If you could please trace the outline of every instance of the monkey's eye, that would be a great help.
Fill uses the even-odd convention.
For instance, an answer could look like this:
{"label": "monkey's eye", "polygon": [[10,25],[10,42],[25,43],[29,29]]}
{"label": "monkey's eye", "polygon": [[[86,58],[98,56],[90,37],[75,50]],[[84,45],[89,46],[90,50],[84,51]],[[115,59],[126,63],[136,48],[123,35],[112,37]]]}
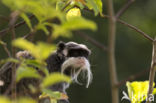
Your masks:
{"label": "monkey's eye", "polygon": [[79,55],[78,51],[74,50],[70,50],[68,54],[69,57],[78,57]]}
{"label": "monkey's eye", "polygon": [[68,57],[84,57],[88,58],[88,52],[84,50],[80,49],[71,49],[70,51],[69,49]]}

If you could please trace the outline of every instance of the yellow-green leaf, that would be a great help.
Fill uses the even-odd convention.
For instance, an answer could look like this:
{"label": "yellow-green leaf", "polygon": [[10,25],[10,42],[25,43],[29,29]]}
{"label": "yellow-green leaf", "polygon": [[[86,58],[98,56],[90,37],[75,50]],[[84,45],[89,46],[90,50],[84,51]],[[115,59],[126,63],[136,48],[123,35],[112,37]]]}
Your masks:
{"label": "yellow-green leaf", "polygon": [[38,78],[42,77],[40,76],[35,68],[25,66],[21,66],[17,69],[16,74],[16,80],[18,83],[21,79],[26,78]]}
{"label": "yellow-green leaf", "polygon": [[54,45],[47,44],[42,42],[38,42],[36,46],[37,50],[38,49],[40,57],[41,58],[44,60],[55,50],[56,50],[56,46]]}
{"label": "yellow-green leaf", "polygon": [[27,50],[34,56],[35,56],[39,53],[36,53],[36,48],[34,44],[24,39],[20,38],[17,39],[12,42],[13,45],[17,47],[22,49]]}
{"label": "yellow-green leaf", "polygon": [[103,7],[102,0],[95,0],[95,2],[101,15],[102,15],[102,11]]}
{"label": "yellow-green leaf", "polygon": [[23,13],[19,15],[21,15],[21,16],[24,20],[28,26],[31,30],[32,32],[32,27],[31,22],[27,15],[24,13]]}
{"label": "yellow-green leaf", "polygon": [[37,103],[35,100],[27,97],[23,97],[23,98],[18,99],[16,103]]}
{"label": "yellow-green leaf", "polygon": [[61,82],[66,82],[70,83],[71,81],[70,77],[67,76],[59,73],[53,73],[43,79],[43,81],[41,85],[42,88],[44,88],[55,84]]}
{"label": "yellow-green leaf", "polygon": [[61,11],[64,7],[66,3],[63,1],[58,1],[56,4],[56,10],[60,10]]}
{"label": "yellow-green leaf", "polygon": [[97,14],[98,16],[99,11],[98,7],[95,1],[96,0],[86,0],[87,3],[86,4],[89,9],[93,9],[93,10],[96,16]]}
{"label": "yellow-green leaf", "polygon": [[87,29],[96,30],[96,28],[97,30],[96,25],[93,21],[87,20],[81,17],[74,17],[72,18],[63,24],[62,23],[62,28],[64,28],[66,30],[74,30],[83,29]]}
{"label": "yellow-green leaf", "polygon": [[4,97],[1,97],[0,95],[0,103],[11,103],[11,102],[8,98]]}
{"label": "yellow-green leaf", "polygon": [[52,91],[49,89],[42,89],[42,95],[39,97],[43,97],[47,96],[51,98],[60,99],[61,97],[61,93],[57,91]]}
{"label": "yellow-green leaf", "polygon": [[48,29],[45,27],[47,26],[42,23],[41,23],[37,25],[36,28],[38,30],[43,30],[47,36],[49,33]]}
{"label": "yellow-green leaf", "polygon": [[38,60],[42,61],[46,59],[56,48],[56,46],[40,42],[36,43],[38,44],[36,45],[24,39],[20,38],[15,40],[14,40],[12,44],[15,46],[24,50],[28,50],[32,56],[33,56]]}
{"label": "yellow-green leaf", "polygon": [[54,30],[52,36],[52,38],[56,39],[57,38],[60,36],[68,38],[72,37],[72,33],[69,31],[63,28],[61,24],[61,26],[59,25],[53,25]]}

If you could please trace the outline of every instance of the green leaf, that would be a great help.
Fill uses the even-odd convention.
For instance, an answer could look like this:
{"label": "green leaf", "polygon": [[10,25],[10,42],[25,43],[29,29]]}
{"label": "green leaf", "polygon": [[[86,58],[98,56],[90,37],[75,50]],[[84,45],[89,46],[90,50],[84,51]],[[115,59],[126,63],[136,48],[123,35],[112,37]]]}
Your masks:
{"label": "green leaf", "polygon": [[102,5],[102,0],[86,0],[87,3],[86,4],[88,8],[92,10],[92,8],[96,16],[97,16],[99,12],[102,16],[102,9],[103,3]]}
{"label": "green leaf", "polygon": [[58,1],[56,4],[56,10],[60,10],[61,11],[64,7],[66,3],[63,1]]}
{"label": "green leaf", "polygon": [[40,68],[41,66],[40,62],[36,61],[38,60],[32,59],[26,59],[25,62],[27,65],[31,65],[35,67]]}
{"label": "green leaf", "polygon": [[[63,17],[63,13],[59,11],[57,11],[55,7],[57,5],[55,5],[57,1],[58,0],[2,0],[2,2],[12,10],[14,11],[18,11],[22,14],[20,16],[23,18],[31,30],[32,30],[32,25],[28,17],[27,18],[27,14],[31,14],[35,16],[37,18],[39,25],[42,23],[43,25],[44,23],[45,22],[50,19],[51,21],[54,18],[59,18]],[[42,29],[47,35],[48,33],[48,32],[45,26],[42,25],[41,27],[40,25],[40,29]]]}
{"label": "green leaf", "polygon": [[6,43],[1,40],[0,41],[1,46],[2,45],[6,45]]}
{"label": "green leaf", "polygon": [[37,103],[35,100],[27,97],[23,97],[23,98],[18,99],[16,103]]}
{"label": "green leaf", "polygon": [[61,82],[66,82],[70,83],[71,81],[71,79],[69,77],[59,73],[53,73],[43,79],[43,81],[41,85],[42,88],[44,88],[55,84]]}
{"label": "green leaf", "polygon": [[11,8],[13,10],[17,8],[16,6],[16,2],[15,2],[12,0],[2,0],[2,4],[3,3],[7,6]]}
{"label": "green leaf", "polygon": [[50,90],[51,89],[42,89],[42,91],[43,95],[42,93],[43,97],[45,95],[51,98],[60,99],[61,97],[61,93],[56,91],[55,92]]}
{"label": "green leaf", "polygon": [[73,17],[71,18],[65,22],[61,25],[53,25],[54,31],[53,32],[53,36],[52,34],[53,38],[56,38],[60,36],[67,37],[71,37],[72,36],[71,33],[72,30],[86,29],[90,29],[95,31],[97,29],[96,24],[92,21],[85,19],[81,17]]}
{"label": "green leaf", "polygon": [[21,79],[26,78],[40,78],[41,77],[38,73],[38,71],[34,68],[25,66],[21,66],[17,69],[16,73],[17,77],[16,75],[16,80],[18,83]]}
{"label": "green leaf", "polygon": [[20,38],[15,40],[14,40],[12,44],[15,46],[24,50],[28,50],[32,56],[34,56],[37,60],[44,61],[56,48],[56,46],[40,42],[37,43],[37,45],[35,45],[32,43],[24,39]]}
{"label": "green leaf", "polygon": [[23,13],[19,15],[21,15],[21,16],[24,20],[28,26],[31,30],[32,32],[32,27],[31,22],[27,15],[24,13]]}
{"label": "green leaf", "polygon": [[10,62],[14,63],[18,63],[21,62],[17,59],[13,58],[9,58],[1,60],[0,59],[0,64],[2,64]]}
{"label": "green leaf", "polygon": [[38,42],[36,46],[36,47],[38,50],[40,57],[41,58],[44,60],[47,59],[48,56],[55,50],[56,50],[56,46],[54,45],[47,44],[42,42]]}
{"label": "green leaf", "polygon": [[79,9],[84,9],[84,5],[80,2],[79,1],[74,4],[77,5],[79,7],[81,8]]}
{"label": "green leaf", "polygon": [[66,30],[61,26],[63,25],[59,26],[61,25],[53,25],[54,30],[53,33],[52,38],[56,39],[57,38],[60,36],[68,38],[72,37],[72,33],[68,30]]}
{"label": "green leaf", "polygon": [[43,30],[47,36],[49,33],[48,29],[45,27],[47,26],[42,23],[41,23],[37,25],[36,28],[38,30]]}
{"label": "green leaf", "polygon": [[101,15],[102,15],[102,11],[103,7],[102,0],[95,0],[95,2]]}
{"label": "green leaf", "polygon": [[0,103],[11,103],[11,102],[8,98],[4,97],[1,97],[0,95]]}
{"label": "green leaf", "polygon": [[34,44],[22,38],[19,38],[15,40],[12,42],[13,45],[17,47],[22,49],[27,50],[34,56],[35,55],[37,57],[36,55],[39,53],[36,53],[36,48]]}
{"label": "green leaf", "polygon": [[[35,59],[34,60],[30,59],[26,59],[25,62],[27,65],[30,65],[38,68],[39,69],[47,76],[49,75],[49,72],[47,68],[46,69],[47,64],[44,62],[42,62],[42,63]],[[45,64],[44,65],[44,63],[45,63]]]}
{"label": "green leaf", "polygon": [[19,63],[19,60],[14,58],[9,58],[4,61],[7,62]]}
{"label": "green leaf", "polygon": [[97,28],[96,29],[96,24],[92,21],[85,19],[81,17],[76,17],[69,19],[66,23],[65,21],[62,25],[62,28],[66,30],[74,30],[83,29],[87,29],[96,30]]}
{"label": "green leaf", "polygon": [[98,7],[95,1],[96,0],[86,0],[87,2],[87,4],[86,4],[89,9],[93,9],[94,12],[96,16],[98,15],[99,11]]}

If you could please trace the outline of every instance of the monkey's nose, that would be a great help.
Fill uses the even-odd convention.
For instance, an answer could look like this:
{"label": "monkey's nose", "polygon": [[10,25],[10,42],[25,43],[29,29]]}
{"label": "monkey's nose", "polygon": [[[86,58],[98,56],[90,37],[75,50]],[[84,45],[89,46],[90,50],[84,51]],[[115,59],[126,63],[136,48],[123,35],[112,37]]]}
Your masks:
{"label": "monkey's nose", "polygon": [[78,57],[78,59],[77,63],[83,65],[85,64],[85,60],[84,57]]}
{"label": "monkey's nose", "polygon": [[78,57],[78,59],[82,59],[81,60],[85,58],[83,57]]}

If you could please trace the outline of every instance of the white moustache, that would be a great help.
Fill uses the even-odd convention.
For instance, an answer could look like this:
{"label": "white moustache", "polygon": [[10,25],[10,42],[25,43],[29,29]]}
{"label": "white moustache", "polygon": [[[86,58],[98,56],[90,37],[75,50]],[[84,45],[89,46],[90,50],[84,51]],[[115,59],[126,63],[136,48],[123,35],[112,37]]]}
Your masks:
{"label": "white moustache", "polygon": [[[88,88],[88,87],[91,82],[93,77],[92,74],[90,67],[90,64],[88,60],[84,57],[71,57],[65,61],[62,65],[61,69],[61,73],[64,73],[65,70],[69,68],[67,67],[71,67],[71,76],[73,80],[75,80],[76,83],[80,84],[77,79],[79,75],[81,72],[82,70],[82,72],[86,72],[87,74],[86,78],[87,76],[87,81],[86,88]],[[85,73],[83,73],[84,75],[85,78]]]}

